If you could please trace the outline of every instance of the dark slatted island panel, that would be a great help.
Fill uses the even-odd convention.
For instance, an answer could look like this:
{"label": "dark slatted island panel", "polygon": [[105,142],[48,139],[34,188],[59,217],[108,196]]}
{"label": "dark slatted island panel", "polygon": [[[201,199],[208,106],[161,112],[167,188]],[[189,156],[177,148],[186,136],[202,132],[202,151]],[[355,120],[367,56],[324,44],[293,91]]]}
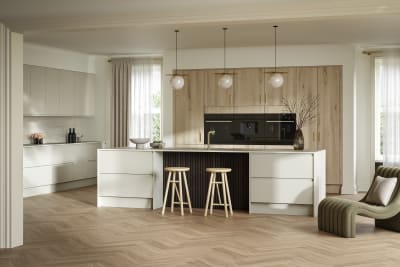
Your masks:
{"label": "dark slatted island panel", "polygon": [[[191,169],[188,173],[188,184],[193,208],[204,208],[208,189],[209,179],[209,173],[206,173],[206,168],[213,167],[218,167],[231,168],[232,172],[228,174],[229,185],[233,207],[234,210],[249,210],[249,153],[231,153],[197,152],[163,152],[163,162],[164,168],[169,166],[180,167],[188,167]],[[168,172],[164,172],[164,183],[163,181],[165,195],[165,188],[168,176]],[[168,206],[170,202],[170,193],[168,199]]]}

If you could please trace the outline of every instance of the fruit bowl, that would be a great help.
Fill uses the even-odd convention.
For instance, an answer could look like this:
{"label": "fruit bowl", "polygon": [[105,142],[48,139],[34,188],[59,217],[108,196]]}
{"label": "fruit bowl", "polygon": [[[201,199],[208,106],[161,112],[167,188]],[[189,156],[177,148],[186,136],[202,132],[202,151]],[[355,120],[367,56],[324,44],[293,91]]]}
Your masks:
{"label": "fruit bowl", "polygon": [[137,149],[143,149],[145,144],[149,142],[150,140],[150,138],[130,138],[129,140],[133,143],[135,144]]}

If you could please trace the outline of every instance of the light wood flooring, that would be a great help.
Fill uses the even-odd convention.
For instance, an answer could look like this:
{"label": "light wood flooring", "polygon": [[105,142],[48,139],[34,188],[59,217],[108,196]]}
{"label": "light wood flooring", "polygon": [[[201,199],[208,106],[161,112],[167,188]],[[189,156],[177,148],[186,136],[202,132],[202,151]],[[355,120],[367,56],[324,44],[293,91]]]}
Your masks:
{"label": "light wood flooring", "polygon": [[400,266],[400,234],[374,228],[373,220],[358,217],[357,234],[356,239],[344,239],[325,233],[318,232],[315,218],[303,216],[280,216],[252,215],[236,212],[232,218],[225,219],[221,210],[217,212],[217,216],[203,217],[203,210],[195,210],[193,215],[179,216],[179,211],[172,214],[167,210],[165,218],[160,215],[161,211],[115,208],[96,208],[96,187],[90,187],[82,189],[28,198],[24,202],[24,246],[14,249],[0,250],[0,267],[23,266],[88,266],[92,267],[131,266],[354,266]]}

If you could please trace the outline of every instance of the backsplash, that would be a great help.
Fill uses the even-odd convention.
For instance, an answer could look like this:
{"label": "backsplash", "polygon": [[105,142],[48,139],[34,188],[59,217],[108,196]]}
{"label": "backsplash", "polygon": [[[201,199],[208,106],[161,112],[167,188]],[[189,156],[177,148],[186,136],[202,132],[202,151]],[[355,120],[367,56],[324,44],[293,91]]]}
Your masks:
{"label": "backsplash", "polygon": [[30,135],[31,133],[41,132],[45,134],[44,143],[59,143],[66,142],[66,135],[69,128],[75,128],[78,136],[83,135],[82,141],[101,141],[95,131],[95,122],[94,118],[90,117],[24,117],[24,123],[23,144],[31,144]]}

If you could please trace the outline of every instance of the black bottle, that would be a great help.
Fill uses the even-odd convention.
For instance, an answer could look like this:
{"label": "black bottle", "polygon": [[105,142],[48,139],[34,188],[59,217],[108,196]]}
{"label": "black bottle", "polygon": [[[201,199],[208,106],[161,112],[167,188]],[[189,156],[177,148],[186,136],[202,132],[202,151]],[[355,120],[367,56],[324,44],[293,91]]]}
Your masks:
{"label": "black bottle", "polygon": [[72,141],[72,130],[70,127],[69,130],[67,137],[67,143],[71,143]]}
{"label": "black bottle", "polygon": [[76,135],[75,128],[73,128],[72,133],[72,137],[71,140],[72,138],[72,143],[76,143]]}

